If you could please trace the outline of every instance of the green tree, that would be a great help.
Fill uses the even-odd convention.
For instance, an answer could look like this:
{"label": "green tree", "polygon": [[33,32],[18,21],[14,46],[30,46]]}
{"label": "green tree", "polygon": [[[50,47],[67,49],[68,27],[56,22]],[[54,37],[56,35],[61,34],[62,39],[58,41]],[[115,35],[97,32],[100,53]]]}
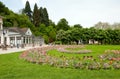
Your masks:
{"label": "green tree", "polygon": [[50,43],[49,42],[49,37],[46,35],[43,36],[43,37],[45,41],[46,44]]}
{"label": "green tree", "polygon": [[81,29],[79,28],[72,28],[71,31],[72,41],[74,42],[75,41],[77,45],[79,42],[79,40],[83,39],[82,38]]}
{"label": "green tree", "polygon": [[44,19],[43,17],[44,21],[43,19],[45,25],[48,26],[49,26],[49,16],[46,8],[44,8],[43,11]]}
{"label": "green tree", "polygon": [[46,28],[45,24],[40,24],[39,29],[39,31],[41,32],[41,36],[42,35],[46,34]]}
{"label": "green tree", "polygon": [[88,44],[89,42],[90,36],[90,32],[88,28],[83,28],[82,31],[82,38],[83,44]]}
{"label": "green tree", "polygon": [[90,28],[88,32],[89,32],[90,39],[88,40],[91,40],[93,43],[94,45],[94,42],[98,40],[98,30],[92,27],[93,28]]}
{"label": "green tree", "polygon": [[43,8],[41,7],[39,8],[40,16],[40,24],[44,24],[43,20],[44,20]]}
{"label": "green tree", "polygon": [[115,29],[117,30],[113,30],[109,29],[108,31],[107,29],[107,36],[108,38],[107,39],[109,44],[120,44],[120,30]]}
{"label": "green tree", "polygon": [[56,32],[54,28],[52,27],[54,26],[49,26],[47,27],[46,28],[46,33],[48,34],[46,34],[49,38],[49,43],[50,43],[56,40]]}
{"label": "green tree", "polygon": [[98,30],[98,39],[99,43],[104,44],[106,43],[104,42],[107,37],[106,32],[106,30],[100,30],[102,29]]}
{"label": "green tree", "polygon": [[57,41],[63,41],[64,35],[65,35],[65,31],[63,30],[59,30],[57,33],[56,37]]}
{"label": "green tree", "polygon": [[60,19],[60,20],[57,25],[57,30],[65,30],[65,31],[69,29],[71,27],[68,25],[68,21],[64,18]]}
{"label": "green tree", "polygon": [[51,20],[49,20],[49,26],[54,26],[52,27],[56,29],[56,27],[55,23]]}
{"label": "green tree", "polygon": [[25,7],[24,11],[27,16],[29,17],[30,21],[32,21],[32,11],[30,7],[29,1],[26,1]]}
{"label": "green tree", "polygon": [[75,24],[74,27],[77,28],[81,28],[83,27],[79,24]]}
{"label": "green tree", "polygon": [[46,24],[44,25],[49,26],[49,16],[46,8],[39,7],[41,8],[39,9],[40,15],[40,23],[42,24]]}
{"label": "green tree", "polygon": [[19,20],[18,19],[18,17],[17,19],[18,14],[16,14],[11,11],[10,14],[11,15],[6,15],[3,22],[3,26],[7,27],[11,27],[15,25],[14,23]]}
{"label": "green tree", "polygon": [[0,1],[0,15],[2,16],[9,15],[10,14],[10,10]]}
{"label": "green tree", "polygon": [[33,23],[37,28],[39,26],[40,22],[40,13],[38,9],[37,4],[34,5],[33,18]]}
{"label": "green tree", "polygon": [[65,31],[63,30],[59,30],[56,36],[57,40],[57,41],[61,41],[63,45],[64,44],[70,44],[71,40],[71,31],[69,30]]}

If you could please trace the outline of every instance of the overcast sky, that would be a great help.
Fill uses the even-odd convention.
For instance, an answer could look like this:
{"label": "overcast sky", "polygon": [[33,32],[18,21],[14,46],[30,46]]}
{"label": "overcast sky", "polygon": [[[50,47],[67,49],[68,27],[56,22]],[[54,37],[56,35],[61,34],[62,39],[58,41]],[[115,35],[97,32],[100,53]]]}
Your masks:
{"label": "overcast sky", "polygon": [[[69,25],[80,24],[85,27],[90,27],[94,25],[95,24],[100,21],[103,22],[109,22],[111,24],[115,22],[120,22],[120,0],[28,0],[29,1],[31,5],[31,9],[33,9],[35,3],[39,4],[38,5],[38,7],[46,7],[48,11],[49,15],[49,18],[56,23],[62,18],[66,18],[66,19],[69,23]],[[0,0],[1,1],[10,9],[15,12],[17,12],[21,9],[24,8],[25,4],[25,3],[27,0]]]}

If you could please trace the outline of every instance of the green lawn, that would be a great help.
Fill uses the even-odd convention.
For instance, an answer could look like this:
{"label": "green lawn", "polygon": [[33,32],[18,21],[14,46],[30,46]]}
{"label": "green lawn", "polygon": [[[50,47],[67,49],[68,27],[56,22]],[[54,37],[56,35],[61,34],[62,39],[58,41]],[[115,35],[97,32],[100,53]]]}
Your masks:
{"label": "green lawn", "polygon": [[[91,50],[93,52],[86,54],[71,54],[65,53],[61,53],[56,50],[51,50],[47,53],[50,55],[56,56],[59,57],[62,55],[69,57],[78,57],[89,56],[93,56],[94,58],[98,58],[99,55],[103,54],[105,50],[120,50],[120,45],[85,45],[85,49],[84,47],[83,49]],[[82,48],[76,48],[75,51],[76,49],[79,50]],[[71,50],[70,48],[69,50]]]}
{"label": "green lawn", "polygon": [[[119,76],[120,78],[119,74],[120,76],[120,70],[101,70],[103,69],[99,70],[85,70],[87,69],[81,70],[81,69],[61,68],[51,67],[47,65],[43,65],[33,64],[25,61],[21,59],[19,59],[20,51],[19,53],[15,53],[9,54],[0,55],[0,79],[120,79]],[[104,50],[111,49],[119,49],[120,51],[120,46],[118,45],[101,45],[103,46],[99,45],[90,45],[86,46],[87,49],[91,49],[92,51],[91,55],[92,55],[96,56],[102,53],[103,53]],[[53,53],[55,55],[56,55],[54,51]]]}

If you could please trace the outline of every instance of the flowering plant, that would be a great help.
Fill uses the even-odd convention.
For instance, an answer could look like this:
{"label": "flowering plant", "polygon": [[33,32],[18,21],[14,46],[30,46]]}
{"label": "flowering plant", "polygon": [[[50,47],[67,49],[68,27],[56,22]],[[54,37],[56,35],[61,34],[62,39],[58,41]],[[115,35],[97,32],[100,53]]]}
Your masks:
{"label": "flowering plant", "polygon": [[[47,51],[54,49],[58,50],[64,52],[62,51],[64,50],[62,49],[68,48],[72,48],[72,46],[58,45],[60,46],[52,46],[37,48],[31,49],[23,52],[20,56],[20,58],[32,63],[41,64],[45,64],[56,67],[65,68],[69,68],[84,69],[89,69],[91,70],[98,69],[96,70],[101,69],[109,69],[113,68],[116,69],[120,69],[120,50],[109,50],[105,51],[105,53],[101,55],[100,55],[98,59],[94,59],[94,57],[92,56],[83,56],[83,58],[75,57],[69,57],[69,58],[63,55],[59,57],[52,56],[47,53]],[[76,46],[73,46],[73,50],[75,47]],[[77,45],[76,47],[78,48]],[[65,52],[66,52],[68,51],[64,51]]]}

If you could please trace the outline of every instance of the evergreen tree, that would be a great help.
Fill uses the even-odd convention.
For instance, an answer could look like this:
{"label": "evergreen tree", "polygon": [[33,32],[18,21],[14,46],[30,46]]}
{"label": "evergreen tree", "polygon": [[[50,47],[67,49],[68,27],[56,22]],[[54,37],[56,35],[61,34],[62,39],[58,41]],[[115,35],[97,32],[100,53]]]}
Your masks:
{"label": "evergreen tree", "polygon": [[44,19],[43,17],[44,21],[44,24],[47,26],[49,26],[49,18],[48,13],[46,8],[44,8],[43,11]]}
{"label": "evergreen tree", "polygon": [[41,6],[39,10],[40,14],[40,23],[43,24],[44,24],[43,19],[44,21],[43,17],[44,18],[43,8]]}
{"label": "evergreen tree", "polygon": [[40,13],[38,9],[37,4],[34,5],[33,16],[33,23],[37,28],[39,26],[40,22]]}
{"label": "evergreen tree", "polygon": [[46,24],[44,25],[49,26],[49,18],[48,13],[46,8],[44,8],[40,7],[39,12],[40,10],[40,23],[42,24]]}
{"label": "evergreen tree", "polygon": [[25,14],[29,17],[30,21],[32,21],[32,13],[29,2],[30,1],[26,1],[25,9],[24,10]]}

